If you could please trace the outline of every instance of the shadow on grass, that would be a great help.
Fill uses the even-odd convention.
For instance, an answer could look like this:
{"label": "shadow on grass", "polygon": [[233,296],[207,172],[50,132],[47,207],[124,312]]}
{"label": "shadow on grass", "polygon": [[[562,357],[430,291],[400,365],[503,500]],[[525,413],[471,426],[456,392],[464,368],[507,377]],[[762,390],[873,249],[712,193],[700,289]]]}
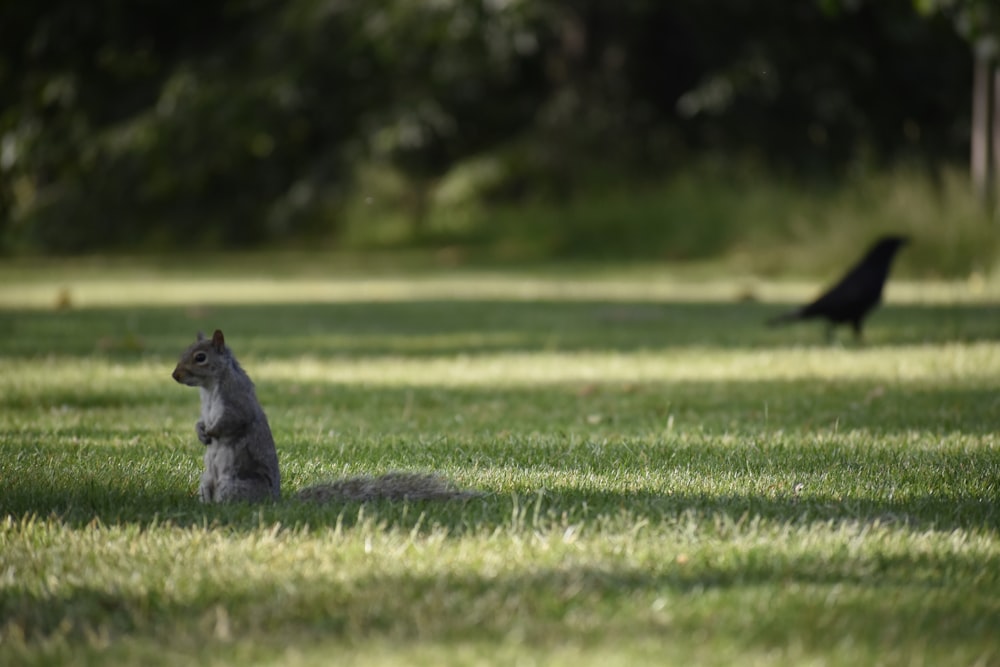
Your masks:
{"label": "shadow on grass", "polygon": [[[771,349],[793,345],[828,346],[823,323],[812,322],[776,329],[765,327],[764,320],[788,308],[782,305],[734,302],[503,301],[426,301],[220,306],[186,310],[177,308],[99,308],[65,312],[26,310],[0,310],[0,357],[48,355],[134,357],[145,355],[175,357],[193,338],[195,331],[222,328],[238,354],[282,358],[307,354],[319,357],[399,355],[412,357],[469,355],[515,351],[652,350],[682,347],[745,349]],[[988,304],[886,306],[876,312],[866,325],[866,344],[875,346],[1000,340],[1000,309]],[[838,339],[848,346],[856,345],[848,331],[841,330]]]}
{"label": "shadow on grass", "polygon": [[368,641],[387,640],[411,646],[419,642],[485,641],[495,645],[514,635],[525,649],[543,649],[570,642],[601,648],[608,641],[626,652],[631,642],[676,642],[693,647],[715,640],[728,649],[779,652],[793,645],[828,656],[848,645],[870,658],[906,663],[905,656],[972,663],[971,656],[997,655],[994,630],[1000,626],[1000,611],[990,596],[969,587],[985,572],[1000,569],[998,557],[973,558],[950,553],[852,556],[817,554],[794,557],[762,547],[723,562],[677,551],[663,554],[663,561],[638,567],[625,560],[613,564],[507,568],[490,575],[451,571],[445,566],[418,573],[377,573],[347,582],[306,572],[287,572],[268,582],[213,582],[216,587],[181,602],[155,590],[144,594],[82,586],[57,593],[14,590],[0,598],[0,617],[30,644],[55,634],[84,649],[93,637],[106,635],[162,643],[164,650],[205,654],[205,650],[231,650],[231,636],[251,639],[259,650],[285,645],[307,652],[316,644],[364,645]]}
{"label": "shadow on grass", "polygon": [[470,531],[502,529],[510,525],[512,513],[526,511],[525,527],[545,530],[556,525],[556,520],[587,523],[626,517],[636,521],[660,521],[688,517],[695,521],[762,519],[795,525],[853,523],[905,526],[915,530],[1000,530],[1000,514],[995,497],[955,497],[941,494],[913,497],[897,501],[852,497],[845,498],[810,493],[800,500],[789,486],[785,495],[652,494],[645,492],[575,491],[564,493],[525,490],[525,495],[498,495],[485,488],[481,497],[459,501],[389,502],[338,502],[314,508],[292,499],[257,505],[238,504],[206,507],[188,490],[128,492],[118,488],[91,489],[89,493],[45,491],[28,494],[14,488],[2,514],[17,522],[34,517],[53,520],[77,529],[99,522],[105,525],[135,524],[143,528],[166,524],[188,527],[204,526],[247,531],[277,524],[354,528],[360,519],[375,521],[388,530],[417,531],[444,528],[454,537]]}

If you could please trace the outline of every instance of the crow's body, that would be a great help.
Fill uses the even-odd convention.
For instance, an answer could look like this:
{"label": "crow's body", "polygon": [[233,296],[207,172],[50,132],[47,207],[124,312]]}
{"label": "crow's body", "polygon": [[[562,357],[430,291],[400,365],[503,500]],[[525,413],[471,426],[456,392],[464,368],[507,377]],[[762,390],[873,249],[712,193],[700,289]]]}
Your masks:
{"label": "crow's body", "polygon": [[773,325],[808,319],[819,318],[828,320],[830,332],[838,324],[850,324],[857,338],[861,338],[864,319],[881,300],[883,289],[892,262],[898,250],[909,241],[905,237],[888,236],[880,239],[873,245],[862,259],[845,274],[841,280],[811,303],[772,319],[768,323]]}

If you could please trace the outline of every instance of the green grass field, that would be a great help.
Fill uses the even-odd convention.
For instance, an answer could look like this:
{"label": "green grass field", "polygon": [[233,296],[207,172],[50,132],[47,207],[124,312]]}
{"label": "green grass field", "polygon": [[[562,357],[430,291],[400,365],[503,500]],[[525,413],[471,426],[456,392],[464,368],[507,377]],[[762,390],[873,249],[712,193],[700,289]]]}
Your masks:
{"label": "green grass field", "polygon": [[[1000,284],[892,282],[885,307],[871,318],[863,347],[846,335],[829,345],[819,324],[768,330],[761,321],[821,286],[814,281],[770,282],[695,268],[582,266],[518,271],[337,266],[336,259],[258,256],[193,267],[168,262],[0,264],[0,664],[563,665],[992,665],[1000,658]],[[203,448],[194,438],[198,393],[171,381],[172,364],[197,331],[220,328],[256,384],[278,442],[286,492],[348,474],[435,470],[484,495],[466,502],[310,506],[291,500],[260,506],[203,506],[195,498]]]}

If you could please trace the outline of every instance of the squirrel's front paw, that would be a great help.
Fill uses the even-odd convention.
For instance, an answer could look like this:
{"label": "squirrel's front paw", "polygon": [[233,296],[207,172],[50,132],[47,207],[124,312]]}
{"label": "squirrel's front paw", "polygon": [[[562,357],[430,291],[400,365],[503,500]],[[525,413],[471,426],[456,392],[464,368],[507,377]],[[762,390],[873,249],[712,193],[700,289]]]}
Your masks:
{"label": "squirrel's front paw", "polygon": [[210,436],[207,434],[204,422],[200,420],[196,423],[196,430],[197,436],[200,442],[206,445],[210,444],[211,440]]}

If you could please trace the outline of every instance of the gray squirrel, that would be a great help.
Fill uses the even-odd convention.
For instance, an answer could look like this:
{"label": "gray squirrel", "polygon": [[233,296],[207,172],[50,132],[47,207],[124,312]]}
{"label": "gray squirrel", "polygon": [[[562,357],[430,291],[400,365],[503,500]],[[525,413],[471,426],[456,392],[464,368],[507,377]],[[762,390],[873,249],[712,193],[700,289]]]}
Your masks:
{"label": "gray squirrel", "polygon": [[[196,341],[182,353],[172,376],[178,383],[199,388],[201,403],[201,417],[194,426],[198,439],[206,448],[199,492],[202,502],[257,501],[281,498],[280,471],[275,443],[265,414],[257,398],[253,383],[227,346],[221,330],[216,330],[210,340],[199,332]],[[314,502],[387,500],[446,500],[470,498],[479,494],[456,488],[451,482],[433,473],[391,472],[380,476],[358,476],[307,487],[296,494],[297,499]]]}

